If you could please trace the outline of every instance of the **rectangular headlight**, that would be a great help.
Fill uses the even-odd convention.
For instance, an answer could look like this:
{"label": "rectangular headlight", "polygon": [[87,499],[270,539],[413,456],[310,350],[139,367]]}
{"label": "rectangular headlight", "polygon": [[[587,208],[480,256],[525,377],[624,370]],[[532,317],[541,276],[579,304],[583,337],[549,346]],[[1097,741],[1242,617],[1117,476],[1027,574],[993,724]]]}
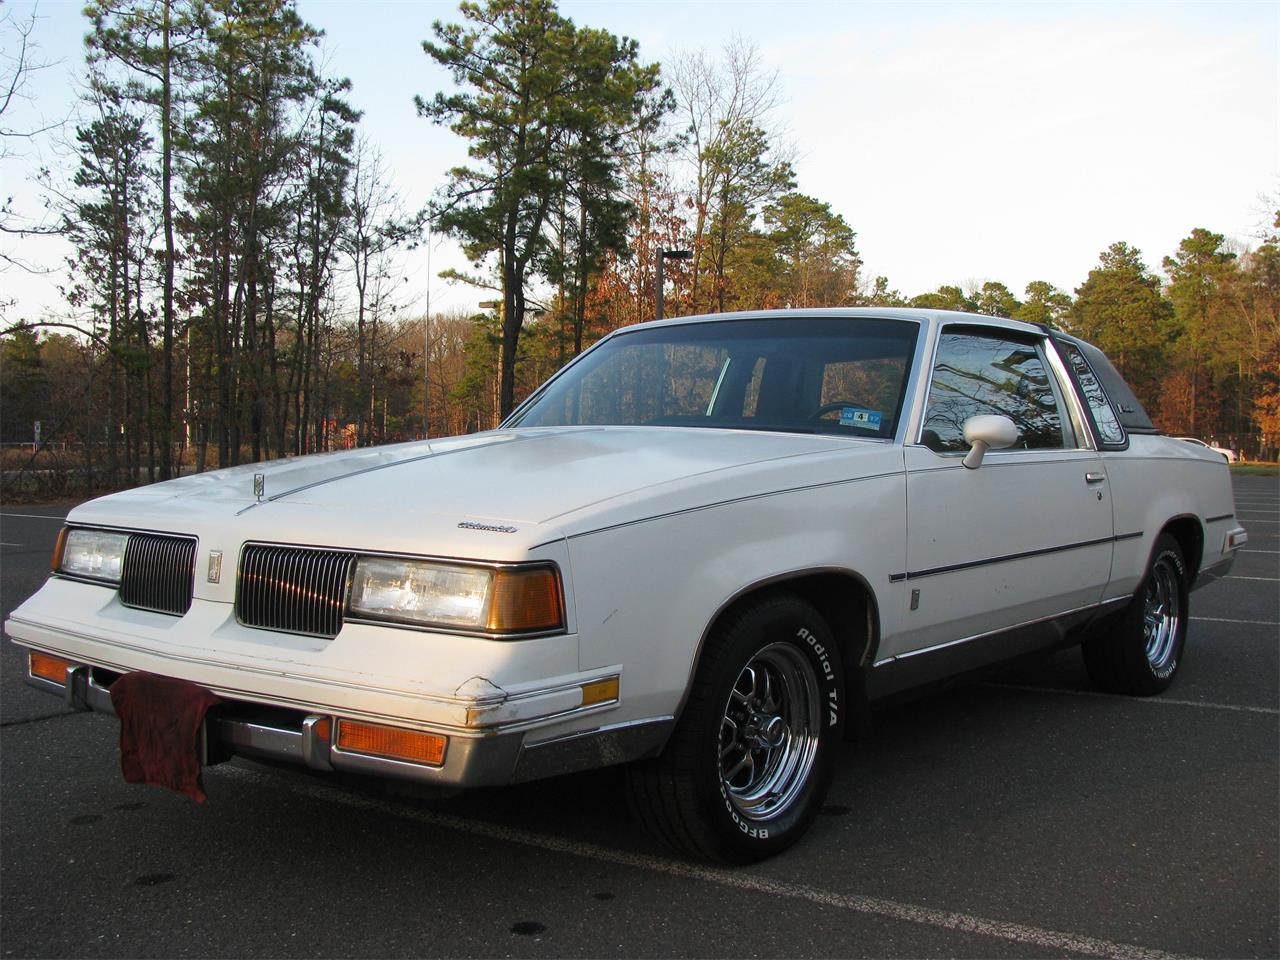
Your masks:
{"label": "rectangular headlight", "polygon": [[124,532],[70,528],[59,541],[60,557],[55,557],[57,571],[68,575],[88,578],[119,584],[129,534]]}
{"label": "rectangular headlight", "polygon": [[421,625],[499,634],[514,634],[554,630],[563,626],[563,604],[558,576],[552,568],[541,566],[522,569],[495,569],[389,557],[358,557],[348,607],[355,616]]}

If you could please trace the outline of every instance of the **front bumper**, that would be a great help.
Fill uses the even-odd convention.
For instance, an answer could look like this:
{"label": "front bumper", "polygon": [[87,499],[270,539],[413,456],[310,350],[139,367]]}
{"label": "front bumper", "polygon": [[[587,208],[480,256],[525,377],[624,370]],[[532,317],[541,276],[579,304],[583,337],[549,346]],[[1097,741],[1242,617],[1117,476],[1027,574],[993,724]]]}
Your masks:
{"label": "front bumper", "polygon": [[[319,772],[348,773],[405,780],[450,789],[510,784],[652,756],[660,751],[670,732],[672,718],[664,717],[604,725],[584,731],[538,740],[538,731],[492,729],[474,735],[452,729],[437,731],[448,738],[443,763],[434,766],[344,750],[332,742],[338,716],[243,700],[226,700],[209,710],[198,745],[202,765],[211,765],[238,756],[297,764]],[[62,698],[75,709],[115,715],[109,687],[121,674],[104,668],[72,663],[63,684],[27,672],[26,683]]]}

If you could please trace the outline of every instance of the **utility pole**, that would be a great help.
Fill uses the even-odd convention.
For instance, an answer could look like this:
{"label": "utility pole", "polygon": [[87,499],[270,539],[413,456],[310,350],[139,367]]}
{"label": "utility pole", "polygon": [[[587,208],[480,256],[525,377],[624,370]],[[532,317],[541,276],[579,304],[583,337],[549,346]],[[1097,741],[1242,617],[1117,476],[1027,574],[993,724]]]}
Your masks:
{"label": "utility pole", "polygon": [[675,260],[689,260],[692,256],[692,250],[667,250],[660,246],[657,249],[655,305],[655,319],[664,319],[664,288],[665,284],[664,269],[664,261],[668,259]]}

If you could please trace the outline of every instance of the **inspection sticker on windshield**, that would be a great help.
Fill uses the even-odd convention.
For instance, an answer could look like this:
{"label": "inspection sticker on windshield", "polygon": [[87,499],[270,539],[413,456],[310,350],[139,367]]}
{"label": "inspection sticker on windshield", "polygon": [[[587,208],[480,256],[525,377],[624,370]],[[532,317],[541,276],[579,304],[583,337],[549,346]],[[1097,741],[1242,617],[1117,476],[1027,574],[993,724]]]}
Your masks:
{"label": "inspection sticker on windshield", "polygon": [[868,429],[879,430],[883,418],[881,412],[855,407],[843,407],[841,411],[840,422],[841,426],[850,426]]}

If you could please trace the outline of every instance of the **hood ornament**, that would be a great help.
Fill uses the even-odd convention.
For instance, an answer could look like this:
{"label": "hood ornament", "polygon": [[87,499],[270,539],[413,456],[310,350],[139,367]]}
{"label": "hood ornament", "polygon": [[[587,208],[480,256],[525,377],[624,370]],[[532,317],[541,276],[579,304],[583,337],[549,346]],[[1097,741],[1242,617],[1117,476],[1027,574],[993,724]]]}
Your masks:
{"label": "hood ornament", "polygon": [[255,497],[258,502],[263,502],[265,494],[265,475],[261,473],[255,473],[253,477],[253,488]]}
{"label": "hood ornament", "polygon": [[458,528],[463,529],[507,534],[517,532],[517,528],[509,525],[497,525],[465,521],[457,524]]}

